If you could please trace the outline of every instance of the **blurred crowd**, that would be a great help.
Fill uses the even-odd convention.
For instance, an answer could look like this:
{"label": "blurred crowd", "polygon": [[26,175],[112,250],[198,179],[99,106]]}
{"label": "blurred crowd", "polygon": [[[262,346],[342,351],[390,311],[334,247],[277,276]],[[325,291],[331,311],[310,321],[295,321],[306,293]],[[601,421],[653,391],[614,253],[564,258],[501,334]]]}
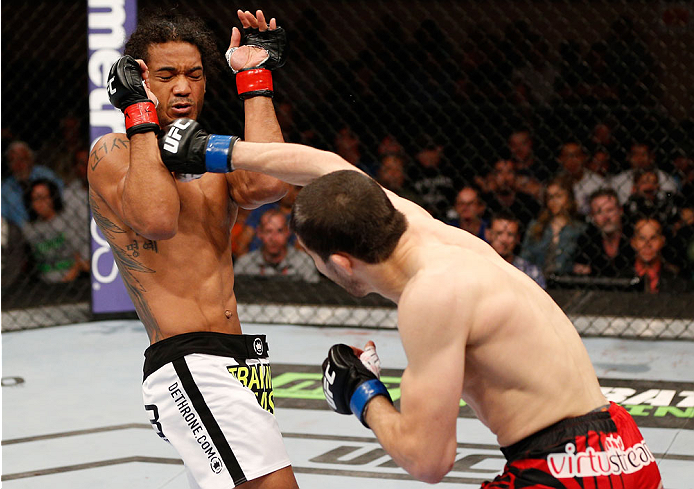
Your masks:
{"label": "blurred crowd", "polygon": [[[365,48],[348,58],[327,46],[326,23],[309,7],[288,31],[292,48],[291,62],[277,73],[276,112],[286,140],[336,152],[390,190],[421,205],[437,219],[471,233],[490,244],[500,255],[544,287],[597,287],[650,293],[694,290],[694,146],[687,120],[677,121],[659,114],[658,62],[647,51],[641,35],[627,17],[618,17],[600,40],[589,45],[568,39],[554,47],[526,21],[516,21],[493,33],[477,27],[455,40],[433,20],[423,20],[415,32],[405,34],[396,18],[383,18],[363,40]],[[2,292],[16,286],[88,282],[90,253],[87,165],[89,151],[84,116],[64,115],[52,137],[32,146],[8,127],[2,129]],[[299,249],[287,223],[298,188],[292,187],[281,201],[250,211],[241,210],[231,238],[236,274],[287,278],[313,282],[322,280],[309,258]],[[206,122],[212,132],[216,131],[214,114]]]}
{"label": "blurred crowd", "polygon": [[[559,146],[553,162],[541,162],[533,152],[533,135],[527,128],[519,128],[508,135],[505,157],[493,161],[488,171],[480,172],[465,180],[446,157],[444,147],[430,138],[421,139],[417,150],[410,155],[392,134],[384,137],[378,145],[379,160],[369,164],[361,158],[359,137],[347,126],[335,132],[333,150],[394,192],[418,203],[442,222],[465,230],[487,242],[504,258],[526,273],[543,287],[596,287],[620,290],[641,290],[648,293],[685,291],[694,289],[694,159],[682,152],[676,153],[671,164],[675,172],[664,172],[659,167],[653,150],[647,142],[631,141],[626,147],[623,163],[614,162],[601,146],[589,151],[589,143],[569,139]],[[233,238],[235,259],[243,260],[249,250],[270,256],[263,217],[269,212],[282,216],[283,246],[291,249],[294,238],[285,226],[297,188],[292,188],[283,200],[240,215]],[[609,135],[610,127],[601,122],[594,127],[595,135]]]}
{"label": "blurred crowd", "polygon": [[[394,192],[421,205],[438,220],[465,230],[487,242],[504,258],[544,287],[595,287],[650,292],[682,292],[694,289],[694,159],[683,151],[675,151],[664,172],[652,146],[644,140],[617,141],[608,122],[596,123],[589,141],[565,140],[557,149],[552,161],[543,161],[534,153],[535,137],[531,130],[523,126],[509,132],[505,147],[499,149],[499,157],[477,171],[460,171],[460,165],[447,156],[445,146],[427,134],[404,145],[393,134],[386,134],[372,151],[367,151],[356,130],[345,124],[338,127],[326,149],[332,150]],[[4,153],[8,169],[2,181],[2,289],[19,282],[55,284],[88,278],[90,255],[87,167],[88,150],[75,136],[79,122],[70,116],[62,122],[62,137],[51,143],[50,157],[43,147],[36,151],[19,139],[7,142]],[[251,211],[240,210],[231,238],[237,274],[287,278],[314,282],[322,280],[309,257],[299,250],[288,224],[293,202],[300,188],[291,186],[283,200]],[[289,141],[295,140],[289,105],[280,101],[277,106]],[[362,156],[370,152],[379,155],[372,162]]]}
{"label": "blurred crowd", "polygon": [[77,116],[68,115],[62,121],[54,139],[35,149],[25,142],[17,139],[7,130],[3,130],[3,162],[2,185],[0,190],[2,221],[2,293],[28,286],[64,284],[80,281],[82,285],[88,283],[90,264],[89,209],[87,173],[88,146],[80,130],[81,121]]}

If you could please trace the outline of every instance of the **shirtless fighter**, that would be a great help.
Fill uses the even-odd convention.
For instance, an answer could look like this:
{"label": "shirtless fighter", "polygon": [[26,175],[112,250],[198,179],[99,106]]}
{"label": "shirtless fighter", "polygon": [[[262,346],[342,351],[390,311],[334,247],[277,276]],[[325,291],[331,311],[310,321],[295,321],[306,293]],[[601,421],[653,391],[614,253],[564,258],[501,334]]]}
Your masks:
{"label": "shirtless fighter", "polygon": [[[599,488],[656,489],[662,486],[658,467],[633,419],[622,407],[608,402],[602,394],[593,367],[576,329],[558,306],[531,278],[504,260],[488,244],[466,232],[435,220],[421,207],[390,192],[333,153],[293,144],[263,144],[233,140],[224,151],[228,171],[242,169],[262,172],[303,187],[293,206],[292,227],[321,272],[358,297],[374,291],[398,304],[399,330],[408,362],[402,378],[400,411],[396,410],[383,383],[360,360],[361,351],[344,345],[333,345],[323,366],[323,389],[330,407],[342,414],[354,413],[365,426],[370,427],[391,457],[417,479],[432,483],[439,482],[455,463],[457,443],[456,424],[461,396],[474,410],[481,421],[494,432],[508,462],[503,473],[483,488]],[[218,158],[208,136],[192,121],[176,121],[181,128],[181,146],[176,154],[162,146],[162,160],[172,170],[199,173]]]}
{"label": "shirtless fighter", "polygon": [[[182,116],[196,119],[202,110],[206,81],[218,56],[213,38],[200,19],[169,15],[142,20],[126,44],[125,56],[112,65],[107,87],[112,104],[125,112],[127,134],[107,134],[96,143],[89,159],[90,202],[95,220],[109,242],[127,289],[152,343],[145,353],[143,395],[146,410],[157,433],[175,447],[185,464],[190,484],[194,488],[226,489],[240,485],[250,488],[297,488],[297,484],[273,412],[272,388],[265,335],[242,335],[234,293],[230,232],[239,207],[251,209],[283,197],[287,186],[276,178],[245,171],[226,174],[210,173],[197,178],[172,174],[161,162],[157,139],[161,127]],[[245,100],[245,137],[251,141],[283,141],[272,103],[272,69],[284,63],[285,34],[273,18],[268,25],[262,12],[237,12],[245,34],[233,27],[228,62],[235,73],[238,95]]]}

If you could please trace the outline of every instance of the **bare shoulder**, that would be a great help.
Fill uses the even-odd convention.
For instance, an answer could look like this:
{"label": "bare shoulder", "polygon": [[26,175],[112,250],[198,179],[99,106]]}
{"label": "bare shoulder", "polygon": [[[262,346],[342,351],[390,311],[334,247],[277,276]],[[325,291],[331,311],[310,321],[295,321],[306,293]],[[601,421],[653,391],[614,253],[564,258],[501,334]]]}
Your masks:
{"label": "bare shoulder", "polygon": [[422,314],[426,315],[435,314],[440,317],[445,316],[459,306],[461,301],[460,288],[456,275],[449,270],[439,267],[434,267],[418,272],[407,284],[400,298],[398,312],[409,314]]}
{"label": "bare shoulder", "polygon": [[[88,164],[88,174],[90,202],[93,210],[100,201],[105,203],[109,208],[116,211],[120,209],[120,205],[118,197],[118,189],[124,179],[128,169],[130,158],[130,142],[125,134],[111,133],[100,138],[91,149]],[[102,212],[106,212],[105,208],[101,207]]]}
{"label": "bare shoulder", "polygon": [[431,216],[427,211],[417,204],[407,199],[401,197],[384,187],[383,188],[395,208],[404,214],[409,220],[413,219],[421,218],[433,220]]}
{"label": "bare shoulder", "polygon": [[461,296],[449,275],[436,271],[418,273],[407,285],[398,303],[398,327],[404,348],[407,354],[409,365],[425,365],[428,360],[427,356],[455,349],[457,357],[462,358],[463,352],[459,350],[466,344],[475,316],[472,300],[465,296]]}
{"label": "bare shoulder", "polygon": [[90,176],[98,171],[102,172],[107,167],[120,164],[127,164],[129,158],[130,142],[125,134],[117,133],[110,133],[100,138],[94,145],[90,153],[89,160],[89,170]]}

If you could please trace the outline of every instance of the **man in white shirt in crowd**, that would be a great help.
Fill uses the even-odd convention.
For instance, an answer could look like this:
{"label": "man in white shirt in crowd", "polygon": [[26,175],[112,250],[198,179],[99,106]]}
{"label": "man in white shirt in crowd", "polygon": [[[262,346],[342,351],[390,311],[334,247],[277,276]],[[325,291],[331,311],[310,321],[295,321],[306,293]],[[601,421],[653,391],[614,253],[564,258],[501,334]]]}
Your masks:
{"label": "man in white shirt in crowd", "polygon": [[261,247],[240,257],[234,265],[236,275],[273,276],[282,276],[314,283],[320,281],[320,276],[311,258],[304,252],[288,244],[291,232],[288,226],[286,215],[280,209],[270,209],[263,214],[258,227],[257,234],[261,242]]}
{"label": "man in white shirt in crowd", "polygon": [[[631,147],[627,158],[630,165],[630,169],[624,171],[612,178],[610,184],[618,193],[620,205],[624,205],[632,193],[634,177],[634,171],[641,169],[649,169],[655,167],[655,157],[652,150],[647,144],[639,142],[635,142]],[[659,197],[664,197],[668,193],[676,193],[677,189],[677,185],[674,178],[661,170],[657,168],[658,179],[660,186]]]}

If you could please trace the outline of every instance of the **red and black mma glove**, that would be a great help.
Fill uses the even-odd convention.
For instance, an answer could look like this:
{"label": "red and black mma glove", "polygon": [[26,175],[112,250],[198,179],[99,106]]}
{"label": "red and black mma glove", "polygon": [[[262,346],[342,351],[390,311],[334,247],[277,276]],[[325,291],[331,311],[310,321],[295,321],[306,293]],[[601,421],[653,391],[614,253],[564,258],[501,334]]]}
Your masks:
{"label": "red and black mma glove", "polygon": [[109,74],[107,88],[109,99],[114,107],[123,111],[125,118],[126,132],[129,139],[135,134],[150,132],[160,133],[160,128],[155,105],[147,96],[139,65],[136,60],[128,55],[124,55],[112,65]]}
{"label": "red and black mma glove", "polygon": [[191,119],[180,117],[167,126],[159,139],[159,147],[162,160],[169,171],[185,174],[199,175],[207,172],[226,173],[233,171],[232,156],[233,146],[240,138],[236,136],[227,136],[208,134],[199,123]]}
{"label": "red and black mma glove", "polygon": [[[243,100],[257,96],[273,97],[273,84],[271,71],[284,65],[286,58],[286,48],[287,44],[286,31],[280,27],[273,30],[268,29],[262,32],[257,28],[248,27],[243,29],[243,34],[241,45],[255,46],[264,49],[267,53],[266,59],[255,67],[243,69],[239,71],[232,69],[236,75],[236,82],[238,95]],[[231,68],[230,56],[237,48],[230,48],[226,54],[226,60]]]}
{"label": "red and black mma glove", "polygon": [[344,344],[337,344],[330,348],[328,355],[322,365],[324,394],[328,403],[333,410],[341,414],[354,414],[365,427],[369,428],[365,420],[366,407],[373,398],[380,395],[386,397],[392,404],[392,400],[385,385],[366,367],[350,347]]}

